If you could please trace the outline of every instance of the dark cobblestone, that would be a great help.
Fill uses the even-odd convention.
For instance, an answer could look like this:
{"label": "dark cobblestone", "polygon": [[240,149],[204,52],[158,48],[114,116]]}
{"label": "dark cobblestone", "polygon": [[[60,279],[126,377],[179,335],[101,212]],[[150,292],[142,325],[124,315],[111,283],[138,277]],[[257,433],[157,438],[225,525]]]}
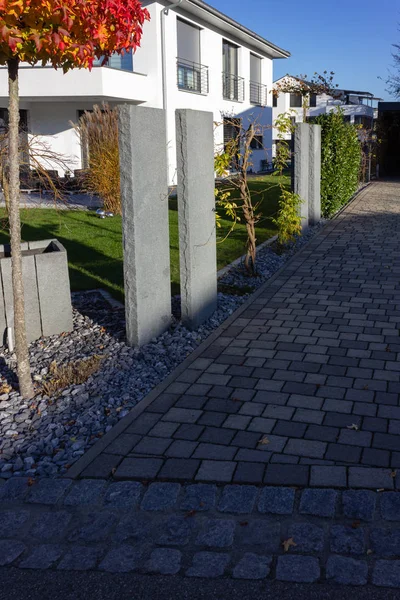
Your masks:
{"label": "dark cobblestone", "polygon": [[336,583],[346,585],[364,585],[367,583],[368,571],[368,567],[367,562],[341,556],[330,556],[327,562],[326,574],[327,580],[332,580]]}
{"label": "dark cobblestone", "polygon": [[372,579],[372,583],[377,586],[400,588],[400,560],[389,561],[385,560],[378,560],[375,565],[373,572]]}
{"label": "dark cobblestone", "polygon": [[67,480],[59,480],[43,479],[30,488],[30,492],[27,501],[31,503],[36,503],[48,505],[54,505],[61,499],[70,487],[72,482]]}
{"label": "dark cobblestone", "polygon": [[184,490],[184,495],[180,505],[180,509],[188,511],[194,510],[197,511],[207,511],[215,507],[217,489],[215,485],[207,484],[199,484],[186,486]]}
{"label": "dark cobblestone", "polygon": [[336,491],[332,490],[316,489],[307,489],[302,493],[299,512],[302,514],[307,514],[324,517],[333,517],[335,513],[335,509],[338,495]]}
{"label": "dark cobblestone", "polygon": [[243,579],[262,579],[268,576],[270,572],[270,566],[273,558],[269,556],[262,556],[251,553],[246,553],[233,570],[233,577]]}
{"label": "dark cobblestone", "polygon": [[180,485],[176,483],[152,483],[145,494],[141,504],[142,510],[149,511],[161,511],[175,507],[180,489]]}
{"label": "dark cobblestone", "polygon": [[318,558],[307,556],[294,556],[286,555],[278,557],[276,572],[276,578],[281,581],[285,581],[303,583],[311,583],[317,581],[320,576],[320,568]]}
{"label": "dark cobblestone", "polygon": [[375,513],[376,495],[373,491],[360,490],[360,491],[349,490],[343,492],[342,496],[343,508],[343,513],[345,517],[353,519],[358,519],[366,521],[372,521]]}
{"label": "dark cobblestone", "polygon": [[149,561],[146,564],[145,568],[148,572],[157,573],[163,575],[175,575],[180,571],[182,554],[179,550],[167,548],[157,548],[151,553]]}
{"label": "dark cobblestone", "polygon": [[294,552],[310,553],[323,551],[324,545],[324,532],[323,528],[309,523],[295,523],[289,529],[288,534],[288,538],[292,538],[296,545],[290,549]]}
{"label": "dark cobblestone", "polygon": [[22,542],[15,540],[0,540],[0,566],[5,566],[11,564],[15,560],[26,550],[26,546]]}
{"label": "dark cobblestone", "polygon": [[141,551],[134,548],[128,545],[122,545],[109,551],[99,566],[99,569],[109,572],[116,573],[121,573],[133,571],[139,566],[142,555]]}
{"label": "dark cobblestone", "polygon": [[382,518],[389,521],[400,521],[400,492],[388,492],[381,495],[380,507],[381,513]]}
{"label": "dark cobblestone", "polygon": [[203,531],[198,536],[196,540],[196,545],[201,546],[221,548],[230,547],[233,543],[235,528],[235,522],[230,520],[206,519],[203,526]]}
{"label": "dark cobblestone", "polygon": [[255,486],[231,485],[233,486],[225,486],[220,501],[218,505],[218,509],[220,512],[224,512],[236,514],[242,514],[251,513],[253,509],[258,491]]}
{"label": "dark cobblestone", "polygon": [[294,490],[290,488],[264,488],[261,493],[258,504],[258,509],[260,513],[282,514],[292,514],[293,510],[295,494]]}
{"label": "dark cobblestone", "polygon": [[30,512],[26,510],[7,510],[0,513],[0,538],[4,538],[13,537],[17,533],[21,532],[21,529],[28,530],[29,526],[28,520],[30,516]]}
{"label": "dark cobblestone", "polygon": [[207,552],[199,552],[193,556],[193,565],[186,571],[186,575],[190,577],[210,577],[210,578],[222,576],[230,560],[230,555],[228,554]]}
{"label": "dark cobblestone", "polygon": [[104,501],[106,505],[110,507],[127,508],[134,508],[137,506],[143,487],[140,483],[127,481],[125,482],[120,482],[112,483],[105,494]]}
{"label": "dark cobblestone", "polygon": [[365,550],[365,532],[363,528],[354,529],[348,526],[336,525],[331,528],[330,535],[330,548],[332,552],[342,554],[363,554]]}
{"label": "dark cobblestone", "polygon": [[63,570],[72,570],[85,571],[94,569],[99,559],[103,553],[101,549],[94,547],[72,546],[62,559],[58,566],[58,569]]}
{"label": "dark cobblestone", "polygon": [[99,503],[100,501],[106,485],[104,481],[100,481],[87,479],[75,483],[65,499],[64,504],[68,506],[73,506],[94,505]]}
{"label": "dark cobblestone", "polygon": [[46,545],[36,546],[26,559],[21,562],[19,566],[22,568],[33,569],[47,569],[53,566],[63,553],[63,549],[61,545],[47,544]]}

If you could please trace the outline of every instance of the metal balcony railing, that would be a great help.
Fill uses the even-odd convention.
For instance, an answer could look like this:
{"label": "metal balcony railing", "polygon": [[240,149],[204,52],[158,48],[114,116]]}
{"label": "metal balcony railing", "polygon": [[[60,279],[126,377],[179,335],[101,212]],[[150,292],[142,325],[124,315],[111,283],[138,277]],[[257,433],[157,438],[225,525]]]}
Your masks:
{"label": "metal balcony railing", "polygon": [[244,78],[228,73],[223,72],[223,98],[226,100],[236,101],[239,102],[243,102],[245,98],[245,82]]}
{"label": "metal balcony railing", "polygon": [[267,105],[268,96],[267,95],[267,86],[259,83],[250,81],[250,103],[259,106],[263,107]]}
{"label": "metal balcony railing", "polygon": [[209,80],[208,67],[206,66],[183,59],[177,58],[177,84],[179,89],[182,90],[205,95],[209,93]]}

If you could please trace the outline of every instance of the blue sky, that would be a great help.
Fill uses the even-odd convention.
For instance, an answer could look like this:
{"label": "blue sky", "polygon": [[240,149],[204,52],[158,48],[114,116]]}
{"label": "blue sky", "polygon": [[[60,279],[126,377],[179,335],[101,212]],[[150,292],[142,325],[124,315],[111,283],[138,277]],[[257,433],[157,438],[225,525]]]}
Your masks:
{"label": "blue sky", "polygon": [[392,43],[400,43],[400,0],[335,0],[331,2],[324,0],[244,0],[206,0],[216,8],[278,45],[291,52],[292,58],[274,61],[274,80],[287,73],[312,75],[315,71],[320,72],[326,70],[335,72],[335,81],[342,88],[369,91],[386,100],[392,100],[385,90],[386,84],[377,77],[386,78],[392,62]]}

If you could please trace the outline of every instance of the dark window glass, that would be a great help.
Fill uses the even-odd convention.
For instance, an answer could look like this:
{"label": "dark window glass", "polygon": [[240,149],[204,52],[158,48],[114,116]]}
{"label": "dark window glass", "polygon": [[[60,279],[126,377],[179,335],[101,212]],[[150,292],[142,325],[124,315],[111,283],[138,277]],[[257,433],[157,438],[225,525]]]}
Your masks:
{"label": "dark window glass", "polygon": [[302,98],[301,94],[291,93],[290,96],[290,107],[295,108],[301,108],[302,106]]}
{"label": "dark window glass", "polygon": [[317,95],[315,94],[311,94],[310,97],[310,107],[316,107],[317,103]]}

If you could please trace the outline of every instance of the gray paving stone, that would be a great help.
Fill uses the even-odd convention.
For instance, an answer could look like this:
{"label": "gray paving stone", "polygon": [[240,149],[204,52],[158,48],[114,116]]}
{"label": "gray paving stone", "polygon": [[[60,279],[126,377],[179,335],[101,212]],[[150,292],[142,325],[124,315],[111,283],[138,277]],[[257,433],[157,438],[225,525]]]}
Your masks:
{"label": "gray paving stone", "polygon": [[20,568],[35,569],[47,569],[53,566],[63,553],[63,548],[61,545],[49,544],[36,546],[24,561],[22,561],[19,566]]}
{"label": "gray paving stone", "polygon": [[258,511],[261,513],[265,513],[285,515],[292,514],[294,505],[295,491],[290,488],[273,488],[265,487],[262,491],[258,503]]}
{"label": "gray paving stone", "polygon": [[326,443],[316,441],[293,439],[289,439],[289,440],[285,447],[284,453],[289,454],[308,457],[313,458],[323,458],[327,445]]}
{"label": "gray paving stone", "polygon": [[302,492],[299,510],[300,514],[307,514],[324,517],[334,517],[338,495],[338,491],[327,489],[307,489]]}
{"label": "gray paving stone", "polygon": [[163,421],[171,421],[177,423],[195,423],[201,415],[203,411],[193,409],[175,408],[171,408],[162,418]]}
{"label": "gray paving stone", "polygon": [[217,488],[215,485],[198,483],[200,484],[189,485],[184,488],[183,493],[183,497],[180,506],[180,510],[201,512],[210,510],[214,508],[216,503]]}
{"label": "gray paving stone", "polygon": [[361,490],[357,491],[353,490],[349,490],[342,493],[343,512],[344,516],[350,519],[357,519],[367,521],[372,521],[374,517],[376,502],[376,493],[371,491]]}
{"label": "gray paving stone", "polygon": [[64,504],[68,506],[73,506],[96,505],[102,500],[102,496],[106,486],[106,481],[101,481],[86,479],[88,480],[82,480],[74,483],[68,494],[64,500]]}
{"label": "gray paving stone", "polygon": [[53,541],[63,537],[72,519],[72,514],[66,511],[57,511],[53,512],[40,512],[40,519],[37,519],[31,530],[32,537],[41,541]]}
{"label": "gray paving stone", "polygon": [[174,575],[180,572],[182,555],[179,550],[168,548],[159,548],[152,551],[149,561],[146,563],[145,570],[149,572],[156,573],[163,575]]}
{"label": "gray paving stone", "polygon": [[143,542],[148,542],[152,537],[153,522],[150,516],[142,512],[137,513],[129,513],[121,519],[115,531],[114,538],[117,543],[128,542],[135,544]]}
{"label": "gray paving stone", "polygon": [[358,446],[367,447],[371,446],[372,437],[372,433],[364,431],[359,431],[344,429],[346,430],[341,430],[338,442],[340,443]]}
{"label": "gray paving stone", "polygon": [[292,538],[296,545],[290,549],[293,552],[310,553],[321,552],[324,547],[324,537],[325,537],[323,528],[309,523],[296,523],[291,525],[288,531],[288,538]]}
{"label": "gray paving stone", "polygon": [[56,480],[52,479],[42,479],[37,483],[30,487],[30,492],[26,500],[28,502],[49,505],[53,505],[60,501],[64,495],[71,486],[72,482],[65,479],[60,479]]}
{"label": "gray paving stone", "polygon": [[17,558],[21,556],[24,551],[26,550],[26,546],[22,542],[15,540],[0,540],[0,566],[4,566],[9,565],[14,562]]}
{"label": "gray paving stone", "polygon": [[169,546],[183,546],[188,544],[191,536],[198,528],[198,524],[196,520],[186,515],[174,515],[169,517],[165,522],[163,521],[160,527],[160,533],[156,539],[157,544]]}
{"label": "gray paving stone", "polygon": [[6,483],[0,487],[0,503],[12,503],[22,501],[29,491],[28,478],[13,477],[15,478],[8,479]]}
{"label": "gray paving stone", "polygon": [[206,519],[203,524],[203,531],[199,533],[195,542],[197,546],[201,546],[223,548],[231,546],[233,542],[236,525],[234,521],[230,520],[216,519]]}
{"label": "gray paving stone", "polygon": [[162,479],[171,479],[176,480],[189,481],[193,479],[200,465],[200,460],[187,459],[181,458],[168,458],[165,462],[158,475]]}
{"label": "gray paving stone", "polygon": [[139,567],[142,556],[141,550],[128,545],[122,545],[109,551],[100,564],[98,569],[113,573],[121,573],[134,571]]}
{"label": "gray paving stone", "polygon": [[143,487],[139,482],[134,482],[127,481],[123,482],[119,482],[111,483],[104,497],[104,503],[108,506],[122,508],[134,508],[137,506]]}
{"label": "gray paving stone", "polygon": [[236,514],[244,514],[251,513],[254,507],[255,502],[258,490],[255,486],[245,485],[231,485],[224,487],[218,506],[218,511]]}
{"label": "gray paving stone", "polygon": [[388,521],[400,521],[400,492],[385,492],[380,497],[380,509],[382,518]]}
{"label": "gray paving stone", "polygon": [[68,552],[64,556],[58,565],[58,569],[63,570],[71,570],[86,571],[94,569],[103,552],[100,548],[96,547],[78,546],[76,545],[69,548]]}
{"label": "gray paving stone", "polygon": [[145,436],[139,442],[133,449],[133,454],[143,454],[151,456],[156,456],[163,455],[168,447],[171,443],[171,439],[164,438],[160,438]]}
{"label": "gray paving stone", "polygon": [[394,480],[391,474],[391,469],[359,467],[349,467],[348,474],[348,483],[350,487],[356,488],[393,489],[394,487]]}
{"label": "gray paving stone", "polygon": [[114,525],[116,524],[117,518],[113,513],[108,511],[104,512],[89,513],[84,516],[81,523],[73,530],[68,539],[73,542],[77,541],[84,542],[98,542],[106,539]]}
{"label": "gray paving stone", "polygon": [[236,542],[238,545],[251,546],[260,546],[260,550],[272,553],[280,551],[280,523],[251,518],[249,521],[243,521],[239,522],[239,528],[237,528]]}
{"label": "gray paving stone", "polygon": [[386,587],[391,587],[396,588],[400,587],[400,560],[378,560],[375,564],[372,575],[372,583],[377,586]]}
{"label": "gray paving stone", "polygon": [[269,574],[272,561],[272,557],[268,556],[262,556],[251,553],[246,553],[233,569],[233,577],[240,579],[265,579]]}
{"label": "gray paving stone", "polygon": [[330,556],[327,561],[326,574],[327,579],[339,584],[348,585],[364,585],[367,583],[368,575],[368,566],[366,561],[354,560],[356,559],[340,556]]}
{"label": "gray paving stone", "polygon": [[398,557],[400,554],[400,529],[395,529],[391,530],[389,529],[375,528],[370,530],[370,546],[374,553],[380,556],[391,557]]}
{"label": "gray paving stone", "polygon": [[264,480],[265,483],[273,485],[283,485],[306,486],[308,485],[309,477],[309,467],[295,464],[270,464],[267,468]]}
{"label": "gray paving stone", "polygon": [[118,467],[114,475],[114,480],[122,479],[139,478],[143,480],[152,479],[156,477],[163,464],[163,460],[160,458],[142,458],[137,457],[133,458],[125,458]]}
{"label": "gray paving stone", "polygon": [[194,555],[192,566],[186,571],[186,575],[190,577],[203,577],[210,578],[222,576],[230,560],[230,555],[228,554],[208,552],[199,552]]}
{"label": "gray paving stone", "polygon": [[261,463],[243,462],[239,462],[235,471],[233,479],[234,483],[262,483],[265,471],[265,465]]}
{"label": "gray paving stone", "polygon": [[347,475],[345,467],[337,466],[311,466],[310,485],[314,487],[329,487],[333,488],[340,487],[346,487],[347,483]]}
{"label": "gray paving stone", "polygon": [[236,466],[236,462],[217,460],[203,460],[197,473],[196,480],[204,481],[227,482],[231,482]]}
{"label": "gray paving stone", "polygon": [[277,560],[276,577],[279,581],[283,581],[303,583],[311,583],[317,581],[320,576],[320,568],[318,559],[310,556],[296,556],[287,555],[283,556],[279,556]]}
{"label": "gray paving stone", "polygon": [[336,525],[331,527],[330,534],[330,548],[332,552],[342,554],[363,554],[365,551],[365,532],[363,528],[354,529],[349,526]]}
{"label": "gray paving stone", "polygon": [[145,494],[141,504],[141,509],[148,511],[160,511],[175,507],[181,487],[179,483],[152,483]]}
{"label": "gray paving stone", "polygon": [[27,522],[30,518],[30,512],[27,510],[18,509],[16,510],[5,510],[0,512],[0,538],[6,538],[13,537],[21,532],[21,530],[27,533],[30,523]]}

